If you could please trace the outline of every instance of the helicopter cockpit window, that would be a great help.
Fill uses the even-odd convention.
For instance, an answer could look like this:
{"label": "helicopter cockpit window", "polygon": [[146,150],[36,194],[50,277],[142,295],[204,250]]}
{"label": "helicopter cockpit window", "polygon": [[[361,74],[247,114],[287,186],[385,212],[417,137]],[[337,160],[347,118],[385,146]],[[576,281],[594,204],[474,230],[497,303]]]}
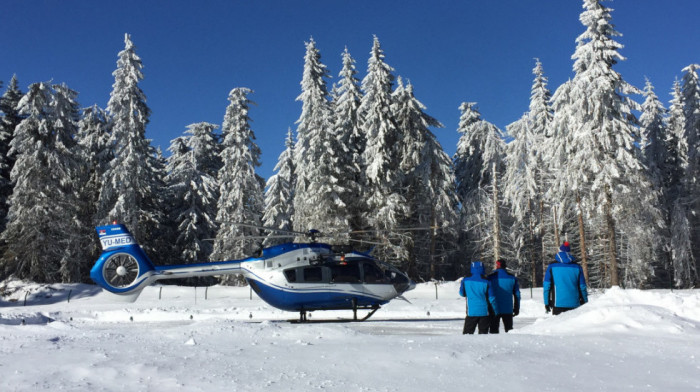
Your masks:
{"label": "helicopter cockpit window", "polygon": [[330,267],[331,271],[331,276],[332,282],[337,283],[357,283],[361,282],[359,264],[355,262],[348,263],[335,265]]}
{"label": "helicopter cockpit window", "polygon": [[369,284],[378,283],[384,283],[385,279],[384,273],[376,265],[371,263],[365,262],[363,264],[364,278],[364,282]]}
{"label": "helicopter cockpit window", "polygon": [[284,271],[284,273],[286,278],[289,283],[293,283],[297,281],[296,274],[296,269],[288,269]]}
{"label": "helicopter cockpit window", "polygon": [[304,268],[303,271],[304,282],[320,282],[323,280],[323,276],[322,269],[321,267],[307,267],[309,268]]}

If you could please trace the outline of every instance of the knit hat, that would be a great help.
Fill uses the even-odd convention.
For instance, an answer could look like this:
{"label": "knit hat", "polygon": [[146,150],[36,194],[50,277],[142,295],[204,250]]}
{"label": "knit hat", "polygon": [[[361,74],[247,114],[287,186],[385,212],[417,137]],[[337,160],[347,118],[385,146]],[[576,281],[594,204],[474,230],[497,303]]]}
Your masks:
{"label": "knit hat", "polygon": [[563,252],[570,252],[570,245],[568,241],[565,241],[559,249]]}
{"label": "knit hat", "polygon": [[507,264],[506,261],[501,259],[496,261],[496,268],[499,269],[505,269],[507,268]]}

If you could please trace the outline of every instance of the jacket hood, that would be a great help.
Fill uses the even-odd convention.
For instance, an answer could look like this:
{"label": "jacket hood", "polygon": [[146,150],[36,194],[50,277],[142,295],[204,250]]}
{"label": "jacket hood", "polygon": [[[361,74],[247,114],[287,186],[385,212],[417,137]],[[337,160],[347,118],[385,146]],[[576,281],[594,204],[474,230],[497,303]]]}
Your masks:
{"label": "jacket hood", "polygon": [[561,251],[563,252],[558,252],[555,257],[556,260],[561,263],[571,263],[573,262],[573,258],[570,254],[569,252],[565,252]]}
{"label": "jacket hood", "polygon": [[484,275],[485,271],[484,267],[482,263],[482,262],[477,261],[471,263],[471,270],[472,276],[479,276]]}

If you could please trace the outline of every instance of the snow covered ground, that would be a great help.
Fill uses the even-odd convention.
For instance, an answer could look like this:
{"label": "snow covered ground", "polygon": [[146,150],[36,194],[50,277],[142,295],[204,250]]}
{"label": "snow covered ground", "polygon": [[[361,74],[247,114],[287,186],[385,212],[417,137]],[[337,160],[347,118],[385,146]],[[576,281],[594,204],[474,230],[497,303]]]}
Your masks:
{"label": "snow covered ground", "polygon": [[[437,285],[423,284],[405,295],[411,303],[395,299],[364,323],[289,323],[299,315],[270,308],[246,288],[158,286],[148,287],[135,303],[118,302],[110,295],[91,285],[29,285],[14,281],[3,283],[5,294],[0,301],[0,391],[66,390],[71,391],[311,391],[456,391],[477,390],[500,391],[700,391],[700,290],[657,290],[647,291],[612,289],[592,294],[588,305],[556,317],[544,313],[540,290],[524,290],[520,317],[515,317],[515,330],[508,334],[461,336],[465,304],[458,294],[458,282],[449,282]],[[310,320],[349,318],[352,312],[313,312]]]}

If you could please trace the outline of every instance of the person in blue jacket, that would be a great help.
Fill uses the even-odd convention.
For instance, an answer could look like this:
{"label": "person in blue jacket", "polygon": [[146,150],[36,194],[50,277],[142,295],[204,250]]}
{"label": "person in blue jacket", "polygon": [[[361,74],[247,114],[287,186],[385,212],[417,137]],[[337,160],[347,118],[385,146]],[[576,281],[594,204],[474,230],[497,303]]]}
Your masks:
{"label": "person in blue jacket", "polygon": [[579,264],[574,263],[574,259],[570,254],[570,246],[568,242],[564,242],[559,251],[555,256],[556,262],[549,265],[545,274],[543,286],[544,303],[546,312],[552,311],[552,314],[556,315],[569,310],[574,309],[587,302],[588,302],[587,287],[582,268]]}
{"label": "person in blue jacket", "polygon": [[490,333],[499,333],[499,327],[501,319],[504,325],[504,329],[506,333],[513,328],[513,317],[519,315],[520,303],[520,292],[518,279],[513,275],[506,271],[507,264],[505,260],[497,260],[495,263],[495,270],[488,277],[494,289],[498,311],[491,319],[490,326]]}
{"label": "person in blue jacket", "polygon": [[478,261],[471,263],[471,275],[462,279],[460,286],[459,295],[467,298],[467,313],[463,330],[463,334],[473,334],[478,324],[479,334],[487,334],[489,329],[490,319],[490,315],[497,313],[497,306],[494,289],[489,280],[484,276],[485,272],[483,264]]}

